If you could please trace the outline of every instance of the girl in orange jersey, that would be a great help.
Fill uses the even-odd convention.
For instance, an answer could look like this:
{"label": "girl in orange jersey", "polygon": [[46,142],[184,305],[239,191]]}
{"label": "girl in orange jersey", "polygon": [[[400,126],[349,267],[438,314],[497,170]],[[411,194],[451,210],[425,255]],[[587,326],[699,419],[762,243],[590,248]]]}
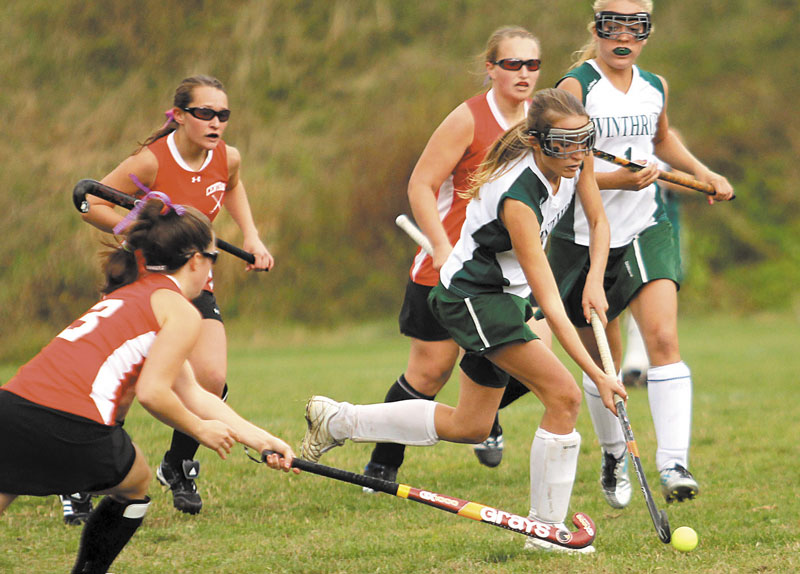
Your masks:
{"label": "girl in orange jersey", "polygon": [[[239,176],[241,159],[238,151],[221,140],[230,116],[227,96],[222,84],[215,78],[200,75],[184,79],[175,91],[172,108],[167,112],[168,121],[145,141],[137,152],[126,159],[103,179],[102,183],[127,193],[134,194],[141,188],[169,191],[174,202],[197,208],[213,222],[223,205],[243,232],[243,249],[254,254],[256,263],[247,266],[248,270],[269,270],[274,264],[273,258],[260,239],[253,218],[244,186]],[[207,390],[226,399],[227,350],[225,329],[209,275],[209,283],[193,302],[203,316],[199,341],[189,358],[199,383]],[[158,469],[158,479],[172,490],[174,506],[180,511],[196,515],[203,503],[194,481],[199,473],[199,462],[193,460],[198,447],[196,440],[175,430],[170,447]],[[110,233],[123,217],[107,201],[92,197],[90,210],[83,217],[87,222]],[[69,519],[65,506],[65,520]]]}
{"label": "girl in orange jersey", "polygon": [[[385,402],[419,399],[433,400],[449,378],[459,355],[459,348],[445,328],[431,315],[426,298],[439,279],[439,270],[458,239],[464,220],[467,201],[458,194],[470,187],[469,180],[490,147],[504,131],[525,118],[529,101],[539,75],[540,48],[538,39],[526,29],[519,27],[504,27],[495,31],[488,40],[483,59],[491,87],[488,91],[468,99],[453,110],[432,134],[410,177],[408,195],[414,218],[433,246],[433,256],[419,248],[413,261],[399,319],[400,331],[411,339],[409,359],[406,369],[388,390]],[[394,481],[404,457],[404,445],[377,444],[365,469],[366,475]],[[482,463],[492,467],[499,464],[502,453],[502,432],[496,420],[491,436],[475,451]]]}
{"label": "girl in orange jersey", "polygon": [[[121,426],[134,397],[157,419],[184,432],[225,459],[235,441],[261,451],[272,450],[281,454],[268,456],[269,467],[289,471],[294,452],[285,442],[242,418],[216,396],[198,386],[187,361],[202,332],[200,313],[188,302],[202,291],[217,254],[209,220],[195,209],[172,204],[164,194],[158,194],[158,199],[148,199],[127,232],[125,243],[108,255],[105,265],[105,297],[52,340],[0,390],[0,515],[19,494],[38,496],[77,491],[108,495],[97,505],[85,524],[74,573],[104,573],[140,525],[150,503],[147,491],[152,475],[144,456]],[[137,255],[143,260],[148,273],[140,277]]]}

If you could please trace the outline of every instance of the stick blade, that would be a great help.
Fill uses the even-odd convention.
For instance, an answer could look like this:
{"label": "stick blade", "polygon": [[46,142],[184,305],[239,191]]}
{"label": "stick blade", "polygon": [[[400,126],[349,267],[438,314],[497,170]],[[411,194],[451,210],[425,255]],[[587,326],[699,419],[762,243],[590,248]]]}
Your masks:
{"label": "stick blade", "polygon": [[657,528],[657,533],[661,541],[666,544],[670,543],[671,539],[671,530],[668,518],[666,511],[662,509],[659,514],[660,521],[656,528]]}

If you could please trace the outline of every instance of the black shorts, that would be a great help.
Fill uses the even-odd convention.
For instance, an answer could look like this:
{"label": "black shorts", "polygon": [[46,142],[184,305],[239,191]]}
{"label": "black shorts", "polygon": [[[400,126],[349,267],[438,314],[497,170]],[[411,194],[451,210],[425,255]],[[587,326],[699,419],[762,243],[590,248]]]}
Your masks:
{"label": "black shorts", "polygon": [[9,391],[0,390],[0,493],[41,496],[74,492],[97,492],[116,486],[126,477],[133,465],[135,457],[134,446],[129,436],[120,425],[109,426],[81,417],[42,406],[27,400]]}
{"label": "black shorts", "polygon": [[203,290],[199,296],[192,300],[193,305],[199,310],[203,319],[214,319],[223,322],[220,310],[213,292]]}
{"label": "black shorts", "polygon": [[399,316],[399,322],[400,332],[404,335],[425,341],[444,341],[452,338],[449,333],[439,322],[431,312],[427,300],[432,287],[421,285],[409,280],[406,289],[403,304]]}

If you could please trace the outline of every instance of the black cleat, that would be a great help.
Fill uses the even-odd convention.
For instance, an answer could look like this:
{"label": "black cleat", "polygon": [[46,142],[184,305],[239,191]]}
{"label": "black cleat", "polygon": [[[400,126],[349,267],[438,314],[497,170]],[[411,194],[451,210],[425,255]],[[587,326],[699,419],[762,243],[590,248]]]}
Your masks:
{"label": "black cleat", "polygon": [[77,492],[69,495],[59,495],[63,510],[63,519],[66,525],[80,525],[86,522],[93,509],[91,500],[92,494]]}
{"label": "black cleat", "polygon": [[173,504],[176,509],[182,512],[193,515],[199,513],[202,507],[202,500],[196,488],[195,479],[199,476],[200,466],[199,461],[191,460],[183,460],[180,469],[176,469],[163,459],[157,471],[157,478],[162,485],[170,488],[173,494]]}
{"label": "black cleat", "polygon": [[[376,478],[391,482],[395,482],[398,474],[398,468],[370,461],[366,466],[364,470],[364,475],[369,477]],[[376,491],[368,487],[362,487],[362,491],[366,493],[375,493]]]}

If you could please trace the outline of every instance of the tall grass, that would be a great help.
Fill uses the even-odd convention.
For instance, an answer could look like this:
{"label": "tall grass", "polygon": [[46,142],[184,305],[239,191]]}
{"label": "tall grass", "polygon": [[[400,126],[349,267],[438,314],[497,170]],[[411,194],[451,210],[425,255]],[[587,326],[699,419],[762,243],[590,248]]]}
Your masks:
{"label": "tall grass", "polygon": [[[112,572],[161,573],[412,573],[475,572],[516,573],[535,571],[584,573],[655,572],[789,573],[800,570],[800,504],[797,466],[800,411],[796,393],[800,338],[797,320],[762,315],[741,319],[721,315],[686,318],[681,325],[682,353],[694,376],[694,416],[691,466],[703,489],[697,500],[667,507],[661,498],[653,462],[655,443],[645,390],[632,390],[628,408],[646,469],[660,508],[667,508],[672,527],[691,525],[701,536],[697,550],[685,555],[658,541],[640,493],[636,490],[629,509],[613,510],[604,503],[597,482],[601,454],[585,409],[577,423],[583,439],[571,509],[592,515],[598,526],[597,554],[583,558],[524,552],[523,537],[384,494],[364,495],[359,488],[309,474],[287,476],[253,464],[238,450],[225,462],[202,450],[200,487],[206,507],[195,517],[181,515],[171,508],[171,497],[153,479],[151,508],[142,528],[112,567]],[[303,405],[311,393],[324,393],[341,400],[375,403],[405,366],[408,343],[386,322],[321,334],[297,329],[262,333],[255,339],[233,342],[230,362],[231,404],[250,419],[296,444],[304,432]],[[500,468],[480,467],[469,446],[442,443],[432,448],[409,448],[399,481],[525,514],[528,507],[529,444],[543,409],[529,394],[501,413],[507,448]],[[78,546],[79,530],[62,524],[56,498],[20,498],[0,520],[0,571],[12,574],[68,571]],[[167,446],[170,431],[137,407],[129,415],[125,425],[155,468]],[[348,444],[325,455],[322,462],[358,472],[368,459],[371,445]],[[455,405],[458,384],[452,380],[439,398]],[[14,368],[7,365],[0,370],[5,377]]]}
{"label": "tall grass", "polygon": [[[236,261],[222,262],[217,281],[224,312],[263,323],[292,322],[326,324],[385,316],[399,298],[411,248],[391,224],[397,214],[409,210],[405,193],[408,175],[432,130],[457,103],[484,88],[476,58],[490,32],[500,25],[523,24],[541,36],[544,63],[538,86],[551,86],[569,66],[571,53],[584,43],[589,3],[515,2],[502,6],[476,1],[334,0],[326,3],[295,0],[231,1],[222,6],[173,0],[117,0],[101,4],[78,1],[10,0],[0,21],[0,109],[5,110],[4,137],[0,139],[0,206],[4,248],[0,253],[0,357],[23,359],[96,298],[98,236],[78,220],[68,198],[72,186],[83,177],[102,178],[159,124],[180,78],[200,72],[217,75],[226,83],[234,115],[225,138],[243,153],[243,176],[261,233],[278,261],[271,274],[244,278]],[[656,3],[656,28],[641,61],[643,67],[663,73],[670,82],[671,117],[698,155],[735,182],[739,199],[732,204],[707,207],[699,197],[687,199],[684,211],[690,237],[690,276],[681,298],[690,308],[797,308],[798,199],[789,182],[797,180],[797,115],[789,113],[795,98],[796,34],[800,10],[795,2],[676,2]],[[217,226],[220,236],[235,242],[241,240],[231,219],[222,216]]]}

